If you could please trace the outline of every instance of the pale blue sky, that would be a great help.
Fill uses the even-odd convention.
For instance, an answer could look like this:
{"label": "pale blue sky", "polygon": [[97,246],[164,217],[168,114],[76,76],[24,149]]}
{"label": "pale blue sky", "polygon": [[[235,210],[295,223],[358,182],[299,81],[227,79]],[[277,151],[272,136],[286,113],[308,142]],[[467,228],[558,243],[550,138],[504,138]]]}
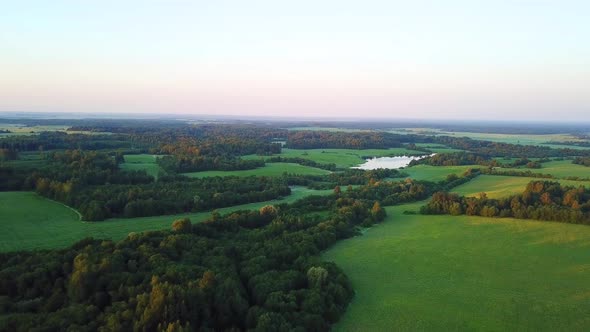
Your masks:
{"label": "pale blue sky", "polygon": [[26,1],[0,1],[0,111],[137,112],[216,114],[359,116],[403,118],[526,118],[570,120],[574,118],[590,119],[590,1],[442,1],[147,1]]}

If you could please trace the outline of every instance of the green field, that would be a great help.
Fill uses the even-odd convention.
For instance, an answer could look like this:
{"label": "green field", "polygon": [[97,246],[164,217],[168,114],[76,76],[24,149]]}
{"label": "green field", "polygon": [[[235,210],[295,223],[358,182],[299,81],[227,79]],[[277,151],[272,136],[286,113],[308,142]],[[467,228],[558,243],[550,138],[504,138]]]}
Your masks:
{"label": "green field", "polygon": [[[421,151],[411,150],[403,148],[379,149],[364,149],[360,150],[350,149],[292,149],[284,148],[280,156],[285,157],[297,157],[312,160],[319,163],[328,164],[333,163],[340,168],[348,168],[360,165],[366,161],[363,157],[369,158],[374,157],[390,156],[413,155],[424,155],[425,153]],[[254,159],[259,158],[266,159],[262,156],[249,155],[242,157],[246,159]]]}
{"label": "green field", "polygon": [[325,259],[336,262],[350,278],[356,295],[340,322],[335,327],[335,331],[450,331],[463,330],[486,331],[584,331],[590,329],[590,318],[587,314],[590,303],[590,227],[581,225],[461,216],[437,216],[403,215],[404,210],[416,210],[421,204],[411,204],[386,209],[389,215],[383,223],[367,230],[364,235],[339,242],[323,255]]}
{"label": "green field", "polygon": [[[553,180],[551,179],[542,179],[525,177],[507,176],[481,175],[474,179],[453,189],[453,192],[463,196],[476,196],[481,192],[485,192],[489,198],[499,198],[522,193],[529,182],[537,180]],[[563,185],[579,187],[577,186],[590,186],[590,182],[582,181],[558,180],[554,180],[559,182]]]}
{"label": "green field", "polygon": [[124,155],[124,163],[120,164],[120,168],[124,170],[144,170],[150,175],[157,177],[161,169],[157,163],[157,156],[149,154],[139,154],[137,155]]}
{"label": "green field", "polygon": [[285,172],[294,174],[305,175],[321,175],[330,173],[329,171],[317,168],[305,166],[293,163],[266,163],[265,167],[260,167],[255,169],[232,171],[204,171],[200,172],[182,173],[186,176],[200,178],[204,177],[225,176],[265,176],[276,177],[280,176]]}
{"label": "green field", "polygon": [[416,180],[433,181],[439,181],[444,180],[447,176],[451,174],[455,174],[459,176],[463,173],[468,169],[473,168],[477,168],[482,167],[477,165],[457,166],[441,166],[419,165],[414,166],[400,169],[401,172],[408,173],[410,177]]}
{"label": "green field", "polygon": [[542,168],[538,169],[518,168],[501,168],[497,170],[504,171],[516,170],[519,171],[525,171],[529,170],[535,173],[550,174],[558,178],[563,178],[573,176],[583,178],[590,178],[590,167],[583,166],[581,165],[573,164],[571,160],[564,160],[560,161],[553,161],[542,163]]}
{"label": "green field", "polygon": [[484,140],[504,143],[526,145],[534,145],[549,146],[555,148],[566,148],[564,147],[583,149],[588,149],[583,147],[573,146],[550,145],[549,142],[584,141],[570,134],[562,133],[564,134],[509,134],[487,133],[465,132],[453,132],[430,128],[404,128],[392,130],[389,132],[401,134],[415,134],[436,135],[440,135],[456,137],[468,137],[477,140]]}
{"label": "green field", "polygon": [[[2,230],[0,234],[0,251],[59,248],[68,246],[85,237],[106,238],[118,240],[124,238],[128,233],[169,228],[173,220],[183,217],[188,217],[194,222],[202,221],[210,217],[211,212],[205,212],[127,219],[111,219],[99,222],[81,222],[77,213],[62,204],[48,200],[30,192],[0,192],[0,226]],[[292,194],[282,199],[263,202],[253,203],[218,209],[221,214],[237,210],[256,209],[268,204],[289,203],[309,195],[324,195],[331,194],[333,190],[313,190],[303,187],[292,187]]]}

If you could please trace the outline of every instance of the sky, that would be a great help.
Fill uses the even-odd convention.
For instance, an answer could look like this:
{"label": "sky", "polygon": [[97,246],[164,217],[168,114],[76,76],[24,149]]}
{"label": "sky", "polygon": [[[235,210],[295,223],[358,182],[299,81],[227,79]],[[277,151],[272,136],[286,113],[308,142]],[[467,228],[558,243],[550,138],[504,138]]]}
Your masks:
{"label": "sky", "polygon": [[247,0],[186,0],[52,1],[0,0],[0,111],[35,112],[82,112],[246,115],[300,117],[525,120],[529,119],[554,121],[590,120],[590,1],[546,0],[438,0],[373,1],[321,0]]}

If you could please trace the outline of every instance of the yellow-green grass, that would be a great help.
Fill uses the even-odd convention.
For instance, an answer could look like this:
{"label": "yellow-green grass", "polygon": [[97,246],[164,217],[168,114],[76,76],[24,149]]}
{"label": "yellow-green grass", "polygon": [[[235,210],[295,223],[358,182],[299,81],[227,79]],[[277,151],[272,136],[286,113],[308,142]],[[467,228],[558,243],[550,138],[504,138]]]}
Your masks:
{"label": "yellow-green grass", "polygon": [[291,174],[308,175],[321,175],[330,173],[329,171],[317,168],[305,166],[293,163],[266,163],[265,167],[260,167],[255,169],[232,171],[204,171],[200,172],[182,173],[187,176],[198,178],[220,176],[264,176],[277,177],[282,175],[286,172]]}
{"label": "yellow-green grass", "polygon": [[477,165],[448,166],[441,166],[419,165],[409,167],[399,170],[402,172],[409,174],[409,177],[416,180],[430,181],[434,182],[444,180],[448,175],[453,174],[460,176],[462,174],[468,169],[473,168],[481,168]]}
{"label": "yellow-green grass", "polygon": [[149,154],[138,154],[136,155],[124,155],[124,163],[120,164],[120,168],[124,170],[144,170],[150,175],[157,177],[161,169],[157,163],[157,156]]}
{"label": "yellow-green grass", "polygon": [[508,171],[512,170],[521,171],[525,171],[529,170],[535,173],[550,174],[558,178],[562,178],[569,177],[573,176],[581,178],[590,178],[590,167],[588,167],[576,164],[573,164],[571,160],[562,160],[560,161],[553,161],[542,163],[542,168],[537,169],[519,168],[501,168],[497,170],[502,171]]}
{"label": "yellow-green grass", "polygon": [[[57,202],[46,199],[31,192],[0,192],[0,251],[7,251],[60,248],[68,246],[85,237],[119,240],[125,237],[131,232],[140,232],[150,230],[168,229],[174,219],[188,217],[194,222],[200,222],[210,217],[211,212],[203,212],[127,219],[123,218],[116,218],[98,222],[85,222],[79,221],[79,216],[74,210]],[[268,204],[290,203],[310,195],[326,195],[331,194],[333,190],[314,190],[303,187],[293,187],[291,195],[283,198],[264,202],[253,203],[218,209],[217,211],[223,214],[239,210],[257,209]]]}
{"label": "yellow-green grass", "polygon": [[[319,163],[328,164],[333,163],[340,168],[348,168],[360,165],[366,161],[363,157],[401,156],[404,155],[424,155],[425,153],[421,151],[411,150],[404,148],[378,149],[363,149],[359,150],[351,149],[292,149],[284,148],[279,156],[292,158],[295,157],[312,160]],[[246,159],[267,158],[262,156],[249,155],[242,157]]]}
{"label": "yellow-green grass", "polygon": [[545,222],[462,216],[438,216],[404,215],[405,210],[417,210],[420,204],[387,207],[388,216],[384,222],[368,230],[361,236],[339,242],[324,254],[324,258],[338,264],[349,277],[356,294],[341,320],[335,327],[335,331],[585,331],[590,330],[590,317],[587,313],[590,303],[590,226]]}
{"label": "yellow-green grass", "polygon": [[[526,177],[508,176],[480,175],[474,179],[453,189],[452,192],[456,193],[462,196],[466,196],[470,197],[477,196],[480,192],[485,192],[489,198],[500,198],[522,193],[529,182],[537,180],[553,180],[551,179],[543,179]],[[578,187],[581,186],[590,186],[590,182],[584,181],[577,181],[557,179],[562,185]]]}

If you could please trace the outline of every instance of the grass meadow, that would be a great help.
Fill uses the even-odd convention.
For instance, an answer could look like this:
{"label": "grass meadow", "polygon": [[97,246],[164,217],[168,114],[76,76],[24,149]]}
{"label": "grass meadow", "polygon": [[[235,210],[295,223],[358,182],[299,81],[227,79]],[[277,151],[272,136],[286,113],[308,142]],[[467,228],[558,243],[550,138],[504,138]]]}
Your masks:
{"label": "grass meadow", "polygon": [[145,170],[148,174],[154,176],[156,179],[161,170],[158,164],[156,163],[157,159],[157,155],[145,154],[139,154],[135,155],[124,155],[124,163],[120,164],[120,168],[124,170]]}
{"label": "grass meadow", "polygon": [[[212,212],[203,212],[127,219],[122,217],[98,222],[82,222],[75,211],[59,203],[46,199],[31,192],[0,192],[0,247],[1,252],[22,250],[59,248],[68,246],[85,237],[91,237],[118,240],[124,238],[131,232],[138,232],[152,230],[168,229],[174,219],[188,217],[194,222],[200,222],[209,218]],[[218,209],[217,211],[223,214],[239,210],[256,209],[269,204],[290,203],[310,195],[325,195],[332,194],[333,190],[313,190],[303,187],[292,187],[292,194],[282,199],[253,203]]]}
{"label": "grass meadow", "polygon": [[383,223],[369,229],[361,236],[339,242],[323,255],[325,259],[336,262],[350,278],[356,294],[342,319],[335,327],[334,331],[441,331],[464,330],[493,331],[581,331],[590,329],[590,318],[587,314],[590,302],[590,227],[582,225],[462,216],[427,216],[402,214],[406,210],[417,210],[421,204],[413,204],[386,208],[389,216]]}
{"label": "grass meadow", "polygon": [[317,168],[305,166],[293,163],[266,163],[265,167],[260,167],[255,169],[231,171],[208,171],[184,173],[183,174],[190,177],[203,178],[201,177],[228,176],[263,176],[276,177],[280,176],[285,172],[294,174],[305,175],[318,175],[329,174],[329,171]]}
{"label": "grass meadow", "polygon": [[519,168],[502,168],[498,170],[510,170],[525,171],[529,170],[535,173],[550,174],[558,178],[563,178],[573,176],[583,178],[590,178],[590,167],[588,167],[576,164],[573,164],[571,160],[563,160],[559,161],[553,161],[542,163],[542,168],[537,169]]}
{"label": "grass meadow", "polygon": [[452,192],[456,193],[462,196],[477,196],[480,192],[485,192],[489,198],[499,198],[522,193],[529,182],[537,180],[544,180],[557,181],[564,185],[577,187],[582,186],[590,187],[590,182],[586,181],[576,181],[557,179],[542,179],[525,177],[507,176],[481,175],[466,183],[454,188]]}

